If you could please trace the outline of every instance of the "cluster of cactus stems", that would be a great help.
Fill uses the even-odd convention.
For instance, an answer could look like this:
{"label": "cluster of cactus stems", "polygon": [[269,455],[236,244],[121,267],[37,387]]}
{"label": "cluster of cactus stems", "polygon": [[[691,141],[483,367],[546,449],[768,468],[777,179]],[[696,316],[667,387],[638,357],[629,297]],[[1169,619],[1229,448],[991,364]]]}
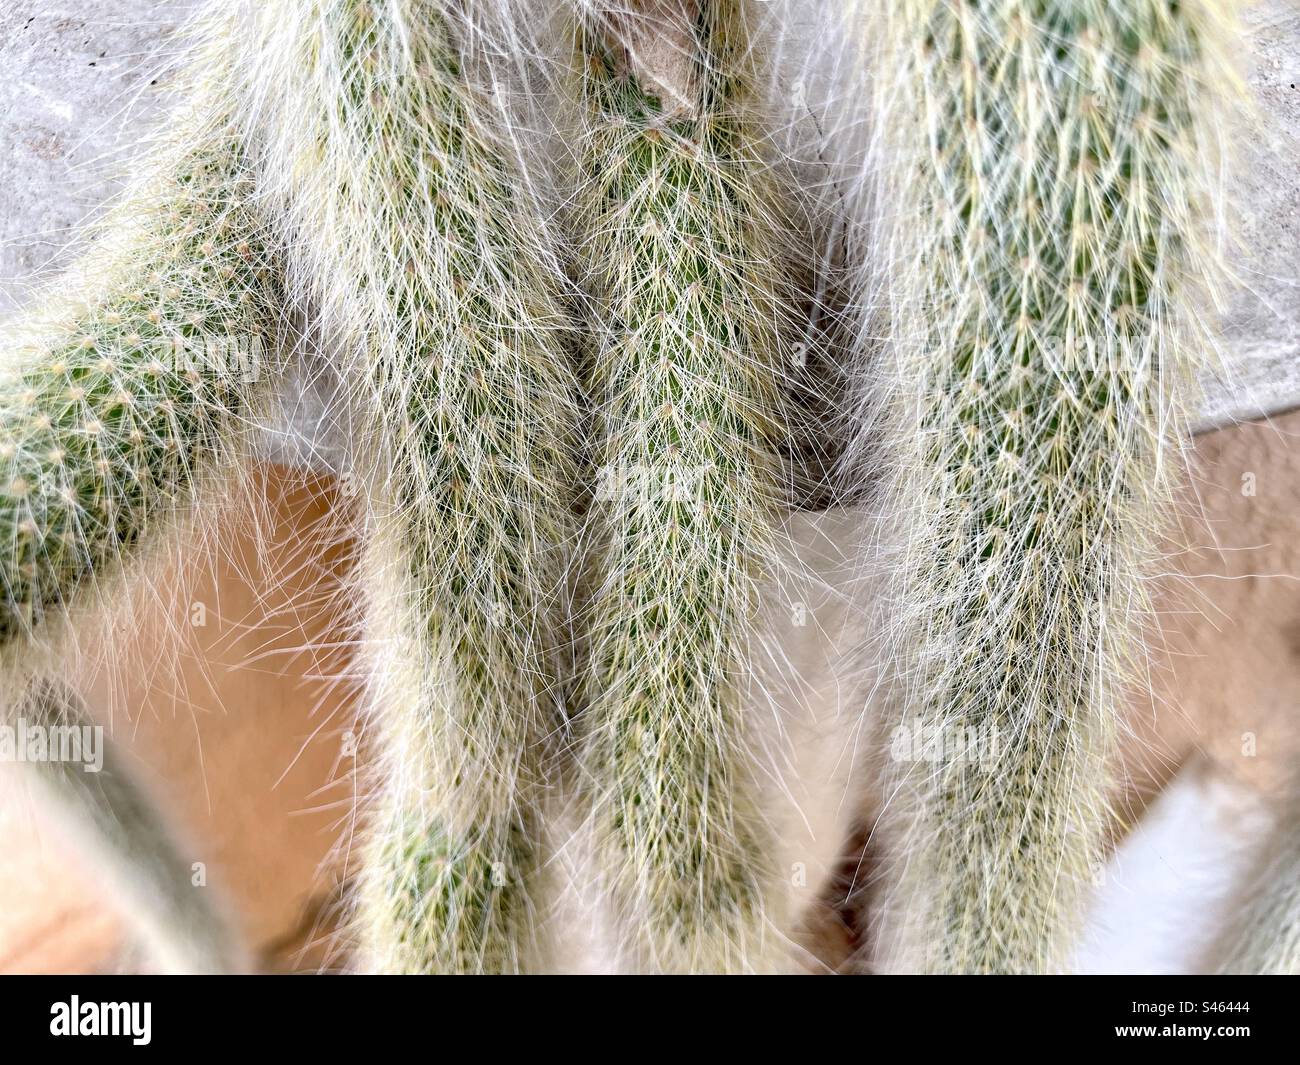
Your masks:
{"label": "cluster of cactus stems", "polygon": [[[591,515],[590,600],[585,618],[587,765],[607,872],[647,965],[657,970],[737,970],[762,966],[771,949],[766,908],[773,895],[763,819],[748,781],[742,711],[759,582],[775,570],[775,524],[781,501],[776,449],[782,440],[777,229],[755,183],[760,167],[743,115],[749,54],[739,4],[709,1],[676,6],[675,20],[660,7],[648,27],[644,10],[589,11],[581,28],[582,88],[588,110],[580,193],[581,259],[599,342],[584,379],[597,413],[597,492]],[[649,86],[628,60],[658,37],[682,42]]]}
{"label": "cluster of cactus stems", "polygon": [[[364,603],[376,793],[354,921],[364,966],[403,973],[515,972],[530,967],[537,934],[546,797],[576,758],[601,872],[634,966],[657,971],[755,971],[782,967],[780,893],[747,730],[759,591],[776,572],[787,437],[785,229],[761,158],[753,32],[744,0],[576,0],[565,9],[578,44],[576,75],[548,82],[574,94],[579,122],[568,238],[551,232],[493,65],[528,50],[515,0],[272,0],[223,6],[157,167],[123,200],[103,237],[40,308],[7,326],[0,375],[0,632],[9,675],[25,687],[32,671],[15,666],[193,503],[205,469],[222,462],[264,405],[288,308],[314,315],[350,404],[351,460],[367,490],[358,589]],[[905,535],[894,622],[903,723],[964,738],[951,759],[896,767],[893,965],[942,972],[1050,972],[1064,964],[1108,827],[1106,764],[1142,616],[1141,573],[1176,468],[1191,380],[1205,346],[1196,324],[1209,111],[1231,0],[899,0],[856,17],[878,51],[888,202],[869,276],[888,276],[895,512]],[[142,853],[201,969],[237,965],[215,917],[167,887],[174,856],[138,793],[118,786],[88,816],[110,851]],[[1232,966],[1281,970],[1296,964],[1294,853],[1259,893]]]}
{"label": "cluster of cactus stems", "polygon": [[1108,823],[1106,764],[1142,622],[1141,575],[1178,461],[1184,411],[1206,347],[1196,325],[1209,107],[1219,74],[1216,19],[1232,5],[1204,0],[1046,0],[969,3],[962,0],[905,0],[889,7],[884,33],[892,52],[885,115],[899,159],[893,211],[899,229],[888,261],[897,274],[891,328],[899,372],[899,439],[907,442],[894,501],[907,538],[899,579],[903,654],[901,714],[939,734],[981,738],[936,763],[900,764],[895,786],[912,800],[897,888],[904,929],[893,964],[941,972],[1049,972],[1063,966],[1103,853]]}

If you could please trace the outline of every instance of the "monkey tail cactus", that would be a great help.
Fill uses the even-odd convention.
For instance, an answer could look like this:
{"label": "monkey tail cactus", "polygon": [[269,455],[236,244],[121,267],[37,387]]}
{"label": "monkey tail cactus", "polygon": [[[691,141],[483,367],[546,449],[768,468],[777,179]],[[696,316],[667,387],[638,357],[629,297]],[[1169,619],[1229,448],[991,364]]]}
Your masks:
{"label": "monkey tail cactus", "polygon": [[1138,656],[1141,577],[1177,465],[1193,377],[1207,349],[1198,323],[1211,142],[1231,0],[994,0],[900,0],[871,24],[888,46],[884,117],[896,181],[889,195],[893,239],[885,252],[895,294],[890,326],[901,379],[897,431],[906,443],[895,501],[907,542],[900,578],[900,643],[908,649],[899,727],[928,737],[938,755],[917,761],[897,749],[895,808],[907,811],[896,900],[908,913],[892,965],[944,972],[1043,972],[1064,964],[1108,822],[1106,756],[1116,731],[1116,706]]}
{"label": "monkey tail cactus", "polygon": [[379,738],[379,796],[356,923],[369,966],[399,972],[505,972],[519,969],[534,930],[529,882],[538,863],[535,826],[549,740],[565,727],[557,674],[564,641],[564,550],[573,536],[578,416],[562,295],[563,274],[516,172],[511,130],[482,81],[492,69],[491,47],[512,25],[499,11],[454,0],[276,0],[255,9],[271,45],[250,60],[250,96],[267,99],[264,171],[281,179],[275,191],[296,248],[292,269],[344,352],[344,371],[361,408],[358,454],[368,485],[372,526],[361,570],[373,656],[371,706]]}
{"label": "monkey tail cactus", "polygon": [[58,622],[168,525],[168,516],[185,511],[203,470],[219,468],[252,412],[269,373],[282,311],[275,260],[251,206],[253,185],[241,141],[234,131],[229,59],[223,26],[198,50],[182,106],[152,147],[154,156],[144,175],[105,221],[99,238],[77,263],[26,310],[4,324],[0,350],[0,635],[4,656],[30,669],[35,643],[57,635]]}
{"label": "monkey tail cactus", "polygon": [[780,302],[775,274],[778,229],[758,187],[760,166],[743,109],[750,56],[741,3],[692,0],[685,4],[579,5],[582,91],[587,107],[579,200],[582,265],[601,344],[590,359],[586,384],[597,405],[597,487],[588,533],[595,547],[586,616],[586,764],[608,878],[641,963],[658,970],[735,971],[769,966],[775,954],[764,818],[750,778],[742,713],[758,582],[775,567],[775,521],[783,498],[775,451],[784,434],[779,386]]}
{"label": "monkey tail cactus", "polygon": [[[282,294],[276,256],[253,207],[255,188],[243,142],[235,129],[230,22],[220,17],[197,29],[170,123],[147,143],[142,175],[103,221],[95,240],[75,264],[0,328],[0,720],[22,712],[47,713],[45,675],[54,671],[55,655],[101,623],[125,574],[144,576],[151,556],[188,516],[208,474],[222,475],[269,390],[282,327]],[[238,948],[177,873],[161,819],[127,781],[115,778],[96,791],[56,762],[42,773],[108,866],[106,875],[144,884],[152,896],[151,937],[177,967],[213,971],[238,965]]]}

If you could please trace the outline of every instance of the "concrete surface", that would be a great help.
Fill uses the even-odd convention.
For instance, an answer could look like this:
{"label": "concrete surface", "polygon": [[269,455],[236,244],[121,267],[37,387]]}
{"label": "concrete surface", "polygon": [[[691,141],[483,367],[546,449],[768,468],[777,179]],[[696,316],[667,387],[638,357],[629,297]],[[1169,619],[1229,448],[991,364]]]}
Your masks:
{"label": "concrete surface", "polygon": [[124,0],[87,0],[81,3],[53,3],[36,0],[0,0],[0,305],[17,303],[35,274],[63,261],[76,228],[110,196],[128,172],[132,134],[152,116],[163,88],[156,74],[165,61],[166,40],[185,13],[185,5]]}
{"label": "concrete surface", "polygon": [[1238,212],[1239,249],[1232,259],[1237,287],[1222,322],[1224,373],[1208,383],[1203,418],[1206,427],[1287,409],[1300,403],[1300,219],[1300,7],[1291,0],[1267,0],[1249,14],[1249,84],[1257,106],[1249,131],[1238,139],[1242,156],[1235,162],[1229,184],[1233,209]]}

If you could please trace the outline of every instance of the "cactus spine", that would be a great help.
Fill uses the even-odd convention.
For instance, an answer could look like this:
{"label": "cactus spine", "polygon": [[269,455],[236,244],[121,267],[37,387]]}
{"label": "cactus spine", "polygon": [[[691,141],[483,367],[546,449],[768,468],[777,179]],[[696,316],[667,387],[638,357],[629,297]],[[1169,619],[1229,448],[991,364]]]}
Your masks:
{"label": "cactus spine", "polygon": [[600,343],[588,366],[587,386],[597,406],[597,490],[588,533],[594,545],[585,631],[588,667],[586,764],[610,884],[641,964],[657,970],[719,971],[766,967],[773,956],[765,826],[749,779],[742,710],[757,582],[774,568],[774,519],[782,498],[775,450],[783,432],[779,393],[775,227],[756,187],[758,163],[742,111],[749,56],[740,3],[705,1],[700,3],[586,7],[581,24],[582,90],[588,109],[579,198],[582,263]]}
{"label": "cactus spine", "polygon": [[898,79],[886,78],[885,122],[898,150],[895,237],[887,258],[895,274],[892,331],[902,378],[900,433],[910,443],[893,508],[905,517],[907,544],[900,599],[907,648],[902,724],[948,741],[940,761],[898,765],[899,796],[913,797],[896,900],[912,912],[892,964],[944,972],[1036,972],[1056,970],[1066,956],[1108,821],[1105,763],[1143,609],[1140,575],[1178,457],[1191,376],[1206,349],[1196,327],[1205,165],[1202,150],[1216,131],[1207,121],[1227,0],[995,0],[903,0],[884,15]]}
{"label": "cactus spine", "polygon": [[529,882],[538,863],[534,822],[549,742],[564,728],[565,710],[557,679],[563,632],[564,551],[573,535],[577,406],[561,289],[563,276],[516,174],[509,133],[481,81],[494,33],[510,26],[457,0],[283,0],[263,6],[273,44],[250,72],[258,91],[278,100],[269,128],[266,171],[279,174],[300,276],[345,352],[343,369],[362,407],[358,461],[367,463],[372,527],[361,571],[373,657],[371,711],[380,738],[380,793],[356,922],[367,964],[383,971],[461,973],[518,971],[533,934]]}

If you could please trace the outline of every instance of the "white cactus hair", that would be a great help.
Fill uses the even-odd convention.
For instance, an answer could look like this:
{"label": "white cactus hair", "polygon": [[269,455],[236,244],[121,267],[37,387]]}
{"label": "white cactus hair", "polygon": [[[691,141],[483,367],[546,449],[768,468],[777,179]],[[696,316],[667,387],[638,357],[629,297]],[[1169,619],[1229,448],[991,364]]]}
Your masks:
{"label": "white cactus hair", "polygon": [[949,738],[939,760],[905,758],[889,766],[891,887],[875,961],[882,967],[957,972],[1051,972],[1065,965],[1111,821],[1107,773],[1127,683],[1142,684],[1143,583],[1180,469],[1196,376],[1212,350],[1202,310],[1220,220],[1212,215],[1219,121],[1232,2],[1144,0],[1119,5],[1083,0],[973,4],[947,0],[906,0],[862,16],[863,38],[877,43],[881,191],[873,270],[862,291],[888,301],[878,319],[893,349],[863,371],[864,391],[895,396],[886,431],[899,472],[885,508],[900,524],[889,635],[898,648],[898,707],[887,723]]}

